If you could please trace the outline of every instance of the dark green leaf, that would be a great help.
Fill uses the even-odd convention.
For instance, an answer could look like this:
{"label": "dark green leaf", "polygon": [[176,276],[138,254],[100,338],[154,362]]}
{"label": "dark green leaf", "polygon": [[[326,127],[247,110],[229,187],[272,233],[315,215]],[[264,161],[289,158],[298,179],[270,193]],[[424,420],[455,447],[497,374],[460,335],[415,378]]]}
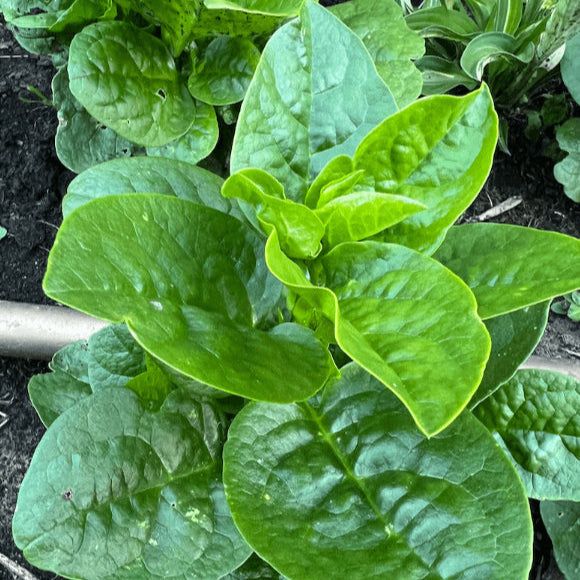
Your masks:
{"label": "dark green leaf", "polygon": [[207,8],[214,9],[230,9],[259,14],[279,16],[292,16],[298,14],[305,0],[205,0],[204,4]]}
{"label": "dark green leaf", "polygon": [[434,257],[464,280],[476,295],[479,315],[484,319],[490,318],[529,306],[569,292],[580,287],[580,240],[562,234],[503,224],[483,223],[457,226],[449,230],[445,241]]}
{"label": "dark green leaf", "polygon": [[566,43],[566,47],[564,55],[560,63],[560,68],[563,82],[578,105],[580,102],[580,33],[577,34]]}
{"label": "dark green leaf", "polygon": [[278,16],[273,16],[257,13],[250,13],[237,10],[227,9],[208,9],[207,2],[201,9],[192,34],[196,38],[212,38],[217,36],[242,37],[253,37],[263,35],[269,36],[278,28],[283,18]]}
{"label": "dark green leaf", "polygon": [[512,460],[530,498],[580,501],[580,382],[573,377],[552,371],[527,369],[518,371],[513,378],[475,408],[474,414],[491,432]]}
{"label": "dark green leaf", "polygon": [[306,403],[287,405],[250,404],[240,412],[231,426],[224,450],[224,484],[234,520],[249,544],[279,571],[291,578],[318,580],[384,578],[525,579],[531,564],[532,529],[527,501],[516,474],[489,434],[468,414],[463,415],[442,434],[429,440],[419,432],[401,404],[374,379],[355,365],[342,368],[342,379],[326,388],[321,398]]}
{"label": "dark green leaf", "polygon": [[568,153],[567,157],[555,165],[554,170],[554,178],[564,186],[564,191],[569,198],[576,202],[580,202],[580,118],[576,117],[570,119],[556,130],[556,136],[560,148]]}

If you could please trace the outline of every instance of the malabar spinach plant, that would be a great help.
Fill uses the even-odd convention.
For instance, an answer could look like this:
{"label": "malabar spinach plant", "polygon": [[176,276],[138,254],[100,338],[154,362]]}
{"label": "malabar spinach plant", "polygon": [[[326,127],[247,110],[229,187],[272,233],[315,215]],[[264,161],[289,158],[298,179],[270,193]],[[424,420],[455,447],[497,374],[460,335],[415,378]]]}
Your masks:
{"label": "malabar spinach plant", "polygon": [[15,541],[33,564],[71,578],[213,578],[284,577],[292,579],[445,578],[526,578],[531,563],[532,527],[526,495],[556,501],[578,500],[578,384],[558,377],[512,376],[542,335],[550,298],[580,287],[580,241],[560,234],[498,224],[453,225],[479,192],[490,169],[497,136],[497,117],[486,85],[464,97],[434,96],[400,109],[361,40],[328,11],[308,0],[297,18],[282,26],[266,45],[241,109],[231,157],[232,174],[226,181],[198,167],[177,160],[151,157],[113,160],[82,173],[72,183],[64,203],[65,219],[50,255],[43,288],[58,301],[113,323],[85,343],[73,344],[55,357],[51,373],[31,380],[30,397],[48,428],[22,484],[13,525]]}

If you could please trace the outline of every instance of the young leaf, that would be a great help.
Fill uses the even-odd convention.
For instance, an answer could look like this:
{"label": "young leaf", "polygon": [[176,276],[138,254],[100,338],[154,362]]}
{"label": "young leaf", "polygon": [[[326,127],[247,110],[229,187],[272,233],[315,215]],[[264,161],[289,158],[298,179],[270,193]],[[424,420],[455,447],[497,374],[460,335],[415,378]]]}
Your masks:
{"label": "young leaf", "polygon": [[242,563],[251,552],[234,527],[226,504],[219,476],[219,454],[223,438],[224,418],[209,405],[195,402],[179,391],[173,392],[157,413],[146,412],[135,394],[125,389],[105,389],[83,400],[56,420],[40,442],[20,490],[13,526],[14,539],[32,564],[68,577],[99,578],[157,578],[180,577],[218,579]]}
{"label": "young leaf", "polygon": [[428,209],[408,218],[384,233],[377,239],[404,245],[429,254],[440,244],[447,230],[477,196],[490,171],[498,132],[497,120],[489,90],[485,87],[464,97],[436,96],[420,100],[387,119],[362,140],[354,156],[354,169],[365,171],[365,177],[358,187],[408,197],[426,205]]}
{"label": "young leaf", "polygon": [[347,25],[362,40],[374,61],[379,74],[390,90],[399,108],[403,108],[414,101],[421,93],[422,79],[420,73],[411,61],[422,56],[425,51],[425,41],[420,35],[409,29],[405,22],[400,6],[394,0],[355,0],[332,7],[331,11]]}
{"label": "young leaf", "polygon": [[125,22],[99,22],[84,28],[71,42],[68,69],[71,92],[97,121],[114,130],[118,135],[142,146],[160,146],[186,133],[195,119],[195,105],[185,85],[181,80],[172,57],[165,45],[152,35]]}
{"label": "young leaf", "polygon": [[222,36],[212,40],[202,52],[188,81],[188,87],[191,94],[200,101],[214,105],[227,105],[241,101],[244,97],[260,60],[260,52],[249,39]]}
{"label": "young leaf", "polygon": [[49,364],[49,368],[53,371],[60,371],[80,381],[89,384],[89,379],[88,368],[89,364],[88,343],[82,340],[73,342],[56,352]]}
{"label": "young leaf", "polygon": [[280,298],[281,286],[269,273],[264,262],[262,242],[249,228],[237,220],[218,211],[169,196],[131,194],[97,199],[73,212],[62,225],[51,253],[44,282],[45,292],[56,300],[111,322],[126,322],[138,342],[156,358],[184,374],[210,386],[248,398],[281,402],[304,399],[316,392],[336,371],[329,354],[316,339],[311,331],[295,324],[282,324],[268,331],[255,328],[267,323]]}
{"label": "young leaf", "polygon": [[578,539],[580,532],[580,503],[571,502],[542,501],[540,505],[541,515],[553,545],[554,553],[558,566],[567,580],[573,580],[580,576],[580,555],[578,549]]}
{"label": "young leaf", "polygon": [[537,499],[547,499],[580,501],[580,382],[572,377],[552,371],[527,369],[518,371],[513,378],[475,408],[474,414],[492,433],[511,459],[523,482],[527,495]]}
{"label": "young leaf", "polygon": [[556,132],[557,141],[561,149],[569,154],[565,158],[554,166],[554,176],[556,180],[564,186],[564,191],[569,198],[576,202],[580,202],[580,118],[571,118],[558,128]]}
{"label": "young leaf", "polygon": [[472,409],[496,390],[501,385],[509,380],[532,353],[543,335],[548,319],[550,301],[541,303],[486,320],[485,324],[491,339],[491,352],[480,384],[469,405]]}
{"label": "young leaf", "polygon": [[195,119],[185,134],[161,146],[155,147],[147,147],[147,155],[152,156],[176,159],[193,165],[206,157],[215,149],[219,136],[219,128],[216,113],[214,107],[200,101],[195,101]]}
{"label": "young leaf", "polygon": [[480,381],[490,348],[488,333],[475,312],[476,306],[473,296],[461,281],[435,261],[402,246],[372,242],[347,243],[339,246],[319,260],[325,287],[315,286],[307,280],[301,270],[282,253],[274,233],[266,245],[266,260],[271,271],[287,286],[333,323],[336,342],[346,354],[371,373],[396,394],[410,411],[420,429],[428,435],[436,434],[452,422],[468,402]]}
{"label": "young leaf", "polygon": [[410,14],[406,18],[406,24],[413,30],[419,33],[422,37],[427,38],[435,37],[447,40],[457,41],[466,44],[481,32],[473,20],[465,13],[454,10],[450,10],[443,6],[437,6],[418,10]]}
{"label": "young leaf", "polygon": [[378,75],[371,59],[360,39],[328,11],[312,2],[306,2],[299,19],[294,20],[279,29],[272,37],[263,52],[262,58],[241,109],[231,156],[231,168],[232,174],[244,168],[265,167],[283,184],[288,198],[296,202],[303,203],[309,186],[328,161],[340,154],[351,155],[362,138],[381,121],[397,110],[392,95]]}
{"label": "young leaf", "polygon": [[[328,162],[328,164],[322,169],[308,189],[305,197],[304,204],[313,209],[317,207],[321,204],[321,196],[325,191],[325,203],[338,195],[343,195],[351,192],[356,184],[363,178],[363,171],[355,171],[352,158],[346,155],[339,155]],[[330,199],[327,198],[331,192]]]}
{"label": "young leaf", "polygon": [[277,231],[281,246],[284,251],[288,256],[299,259],[311,259],[317,256],[321,249],[321,240],[325,231],[324,225],[313,211],[304,205],[285,199],[284,189],[278,181],[266,172],[258,169],[247,169],[230,176],[223,186],[222,193],[225,198],[238,198],[249,204],[256,212],[258,220],[263,226],[265,233],[269,234],[274,227]]}
{"label": "young leaf", "polygon": [[76,177],[70,184],[63,200],[63,214],[65,218],[75,209],[94,199],[111,195],[118,195],[130,193],[155,193],[174,196],[200,204],[243,219],[243,215],[238,206],[222,197],[221,192],[223,181],[220,177],[202,168],[179,161],[158,157],[136,157],[131,159],[115,160],[93,167]]}
{"label": "young leaf", "polygon": [[[464,280],[474,293],[478,304],[478,313],[484,319],[490,318],[511,312],[574,290],[580,286],[580,240],[562,234],[503,224],[483,223],[456,226],[449,231],[443,244],[434,257]],[[560,256],[567,256],[563,262]]]}
{"label": "young leaf", "polygon": [[224,452],[224,485],[234,521],[250,545],[280,572],[289,577],[316,580],[342,580],[346,578],[511,578],[525,580],[531,564],[532,529],[528,505],[519,481],[507,459],[484,428],[468,414],[463,415],[444,433],[429,440],[419,432],[398,400],[369,375],[353,364],[342,368],[342,379],[326,388],[321,398],[300,404],[284,405],[248,404],[232,422]]}

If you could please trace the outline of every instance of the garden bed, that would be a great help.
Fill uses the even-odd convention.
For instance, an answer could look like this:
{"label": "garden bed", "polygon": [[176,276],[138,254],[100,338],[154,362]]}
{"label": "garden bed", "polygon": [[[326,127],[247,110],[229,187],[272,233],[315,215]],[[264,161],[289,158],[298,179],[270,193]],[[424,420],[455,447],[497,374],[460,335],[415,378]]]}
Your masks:
{"label": "garden bed", "polygon": [[[60,202],[73,175],[60,164],[54,150],[54,134],[57,126],[56,111],[40,102],[25,102],[38,98],[25,87],[32,86],[50,99],[50,81],[53,75],[50,59],[30,55],[18,46],[2,22],[0,26],[0,224],[7,229],[9,235],[0,242],[0,299],[41,304],[52,303],[42,294],[41,283],[49,250],[61,220]],[[522,201],[517,207],[490,220],[556,231],[580,238],[580,206],[569,200],[553,177],[553,161],[541,154],[541,145],[528,143],[523,134],[525,117],[515,114],[510,123],[510,156],[498,151],[492,173],[485,188],[464,219],[474,220],[485,211],[514,196],[521,196]],[[6,416],[0,430],[0,553],[29,570],[39,579],[55,578],[54,575],[35,570],[25,561],[13,543],[10,527],[18,488],[44,429],[28,400],[26,386],[30,376],[46,370],[45,363],[0,358],[0,411]],[[580,338],[577,324],[564,317],[551,314],[548,329],[536,353],[564,361],[580,361]],[[561,578],[553,560],[550,542],[541,524],[537,506],[533,503],[536,555],[530,578],[552,579]],[[0,564],[0,578],[9,577]]]}

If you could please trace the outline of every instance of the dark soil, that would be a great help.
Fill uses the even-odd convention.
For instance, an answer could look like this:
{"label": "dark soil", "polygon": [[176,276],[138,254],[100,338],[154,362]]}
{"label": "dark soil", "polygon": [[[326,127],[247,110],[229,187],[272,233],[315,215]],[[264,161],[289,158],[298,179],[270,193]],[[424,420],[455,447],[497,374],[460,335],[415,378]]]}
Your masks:
{"label": "dark soil", "polygon": [[[37,99],[26,87],[33,86],[50,99],[50,83],[54,72],[49,58],[30,55],[18,46],[0,19],[0,224],[8,230],[8,236],[0,241],[0,300],[40,303],[51,303],[42,293],[41,283],[49,250],[61,220],[60,201],[73,174],[61,166],[54,149],[54,136],[57,125],[56,111],[38,102],[26,103],[25,99]],[[523,200],[520,206],[492,220],[557,231],[580,237],[580,204],[575,204],[564,195],[561,187],[553,178],[553,161],[542,155],[542,147],[528,142],[523,136],[523,116],[516,115],[510,121],[510,156],[498,152],[492,174],[484,190],[464,218],[471,219],[512,196],[521,196]],[[55,579],[55,575],[34,569],[24,559],[12,541],[11,524],[18,488],[44,429],[28,400],[26,386],[31,376],[47,370],[46,363],[0,358],[0,499],[0,553],[32,572],[40,580]],[[563,316],[551,315],[549,328],[538,350],[539,355],[578,361],[580,357],[580,327]],[[537,502],[531,502],[535,529],[535,558],[530,580],[559,580],[563,578],[554,561],[549,538],[541,522]],[[0,565],[0,580],[16,578]],[[320,2],[329,6],[338,2]]]}

